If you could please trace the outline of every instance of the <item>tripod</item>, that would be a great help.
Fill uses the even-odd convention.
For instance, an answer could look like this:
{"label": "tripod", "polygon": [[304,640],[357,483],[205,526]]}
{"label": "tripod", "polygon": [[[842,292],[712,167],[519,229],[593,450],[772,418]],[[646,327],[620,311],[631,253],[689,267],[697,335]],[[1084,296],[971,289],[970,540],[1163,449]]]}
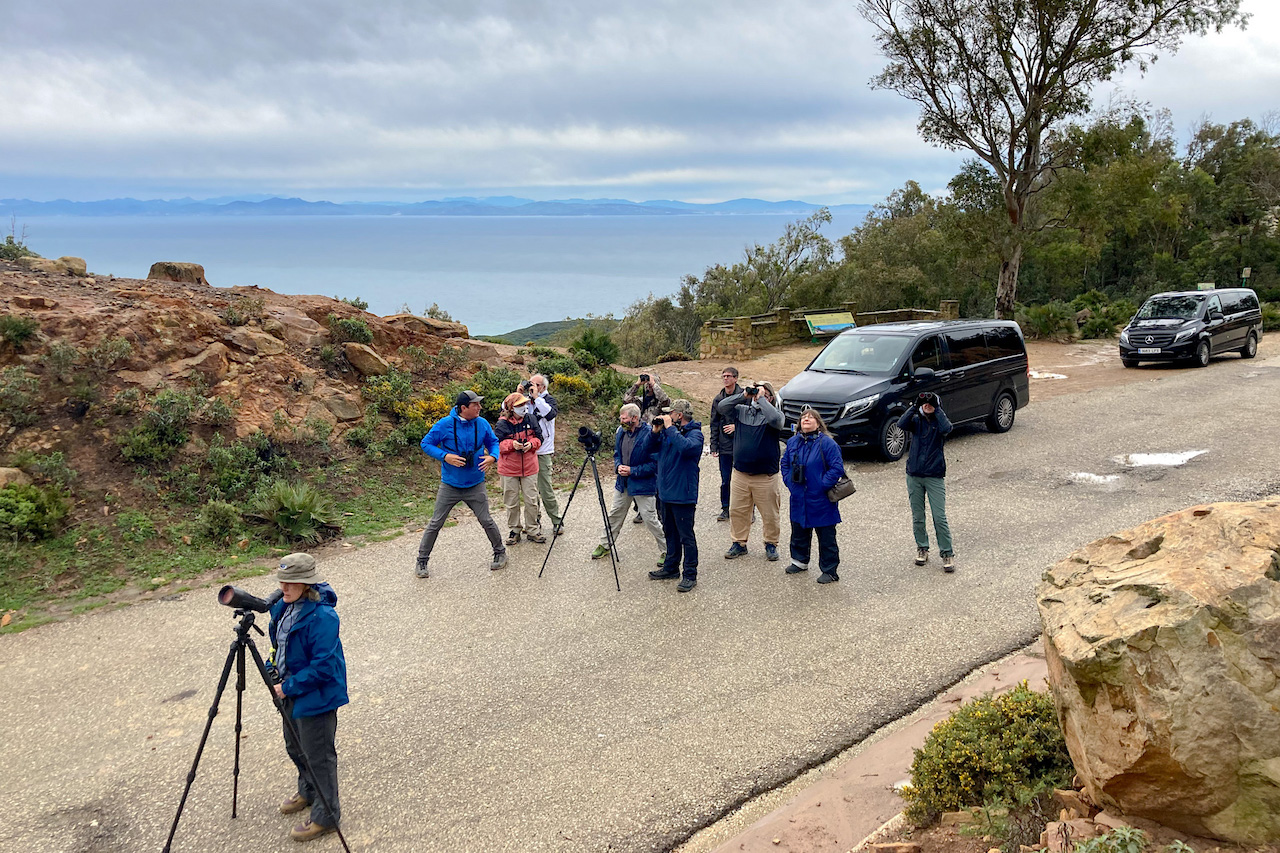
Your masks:
{"label": "tripod", "polygon": [[[284,721],[287,734],[299,754],[303,756],[304,771],[326,808],[331,811],[331,805],[317,783],[309,761],[303,751],[296,727],[284,708],[283,701],[275,695],[274,681],[250,633],[253,629],[263,636],[263,630],[254,624],[255,612],[249,609],[235,609],[234,614],[240,620],[235,630],[236,637],[232,643],[226,659],[190,771],[162,853],[170,853],[172,842],[183,810],[196,775],[197,769],[233,665],[237,672],[236,689],[235,749],[234,753],[232,819],[237,817],[238,781],[240,770],[240,748],[242,724],[242,701],[246,683],[246,649],[251,653],[257,669],[272,698],[273,703]],[[334,827],[346,853],[351,852],[340,827]]]}
{"label": "tripod", "polygon": [[[620,584],[617,568],[616,543],[610,522],[595,458],[599,443],[598,440],[596,449],[589,449],[575,480],[561,517],[561,524],[567,514],[579,484],[589,463],[592,471],[599,505],[602,515],[617,590],[620,592]],[[538,575],[540,579],[559,537],[553,535],[552,541]]]}

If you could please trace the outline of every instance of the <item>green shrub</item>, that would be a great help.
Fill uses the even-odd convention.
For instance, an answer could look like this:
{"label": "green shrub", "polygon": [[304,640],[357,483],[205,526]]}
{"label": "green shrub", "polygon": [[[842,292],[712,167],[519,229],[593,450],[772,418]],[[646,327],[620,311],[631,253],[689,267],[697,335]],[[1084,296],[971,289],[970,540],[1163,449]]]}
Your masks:
{"label": "green shrub", "polygon": [[139,543],[145,542],[155,537],[157,531],[153,521],[145,512],[134,510],[126,510],[119,513],[116,518],[116,527],[124,541]]}
{"label": "green shrub", "polygon": [[930,823],[941,813],[981,805],[993,801],[1016,802],[1021,792],[1043,785],[1065,786],[1074,772],[1051,698],[1029,689],[1025,682],[1004,694],[983,696],[965,705],[935,726],[922,747],[916,751],[911,770],[911,786],[902,793],[908,804],[906,818],[921,826]]}
{"label": "green shrub", "polygon": [[47,372],[55,378],[64,383],[70,383],[72,372],[81,356],[80,350],[72,344],[59,340],[52,343],[43,360]]}
{"label": "green shrub", "polygon": [[1143,853],[1149,840],[1147,834],[1142,830],[1135,827],[1120,827],[1102,835],[1077,843],[1074,847],[1075,853]]}
{"label": "green shrub", "polygon": [[156,394],[140,422],[117,438],[125,460],[145,464],[154,464],[168,461],[190,438],[189,427],[196,412],[203,402],[197,394],[172,389],[164,389]]}
{"label": "green shrub", "polygon": [[434,319],[450,322],[454,321],[453,317],[444,309],[439,306],[438,303],[433,302],[432,304],[424,309],[424,316]]}
{"label": "green shrub", "polygon": [[320,346],[319,353],[320,361],[327,367],[332,367],[338,362],[338,351],[335,346],[328,344]]}
{"label": "green shrub", "polygon": [[125,415],[135,413],[142,407],[143,397],[140,391],[134,388],[126,388],[116,393],[112,400],[112,412],[117,415]]}
{"label": "green shrub", "polygon": [[470,346],[455,347],[450,345],[444,345],[436,355],[430,357],[429,364],[432,370],[440,376],[446,379],[450,378],[455,373],[467,365],[470,359]]}
{"label": "green shrub", "polygon": [[242,326],[253,320],[260,320],[265,314],[265,298],[258,296],[252,297],[241,297],[234,300],[222,311],[220,315],[224,322],[231,326]]}
{"label": "green shrub", "polygon": [[1075,335],[1076,331],[1075,315],[1067,304],[1055,301],[1042,305],[1026,307],[1017,319],[1026,338],[1061,341],[1071,340]]}
{"label": "green shrub", "polygon": [[1088,291],[1073,298],[1070,304],[1071,308],[1076,311],[1087,309],[1096,312],[1107,305],[1110,301],[1107,295],[1102,291],[1095,288]]}
{"label": "green shrub", "polygon": [[368,309],[369,305],[367,301],[359,297],[343,297],[340,301],[351,306],[363,311]]}
{"label": "green shrub", "polygon": [[23,540],[33,541],[52,537],[57,533],[69,511],[69,504],[57,487],[12,484],[0,489],[0,536],[14,541]]}
{"label": "green shrub", "polygon": [[1264,331],[1270,332],[1280,330],[1280,304],[1274,303],[1264,303],[1261,305],[1262,311],[1263,325]]}
{"label": "green shrub", "polygon": [[619,348],[608,333],[592,328],[586,328],[579,337],[570,344],[570,351],[585,353],[590,355],[594,364],[610,364],[616,362],[619,357]]}
{"label": "green shrub", "polygon": [[362,398],[378,406],[381,412],[392,413],[399,404],[405,404],[412,400],[414,392],[413,374],[393,367],[384,375],[367,377],[361,390]]}
{"label": "green shrub", "polygon": [[99,343],[89,348],[85,353],[85,357],[90,367],[101,373],[107,372],[114,368],[118,363],[132,356],[133,348],[131,342],[124,337],[116,337]]}
{"label": "green shrub", "polygon": [[545,359],[561,357],[563,354],[553,348],[530,343],[524,348],[518,350],[518,354],[526,354],[538,359]]}
{"label": "green shrub", "polygon": [[64,453],[59,450],[46,455],[35,454],[31,451],[22,451],[14,456],[14,465],[41,481],[55,484],[64,489],[68,489],[70,485],[78,475],[76,471],[67,465]]}
{"label": "green shrub", "polygon": [[549,377],[555,374],[574,376],[579,375],[582,371],[581,367],[573,357],[559,353],[553,350],[547,355],[540,356],[530,366],[531,373],[539,373]]}
{"label": "green shrub", "polygon": [[16,349],[21,349],[22,345],[32,338],[40,328],[37,320],[6,314],[0,316],[0,339],[10,344]]}
{"label": "green shrub", "polygon": [[220,544],[228,544],[241,538],[243,531],[243,520],[239,509],[232,504],[211,498],[201,509],[196,519],[196,530],[198,535],[210,541]]}
{"label": "green shrub", "polygon": [[561,374],[553,374],[549,379],[549,387],[554,387],[554,393],[561,405],[580,405],[590,400],[592,396],[593,389],[589,379],[577,376],[568,376]]}
{"label": "green shrub", "polygon": [[671,350],[662,355],[659,359],[657,363],[673,362],[678,361],[689,361],[693,358],[687,353],[681,350]]}
{"label": "green shrub", "polygon": [[616,402],[620,407],[623,394],[630,387],[632,380],[624,374],[610,368],[600,370],[591,377],[591,396],[596,400],[602,402]]}
{"label": "green shrub", "polygon": [[410,372],[417,373],[425,372],[431,363],[431,358],[423,347],[415,345],[400,346],[398,352],[402,360],[407,366]]}
{"label": "green shrub", "polygon": [[327,319],[329,327],[335,343],[352,342],[363,344],[371,343],[373,339],[373,334],[367,322],[362,318],[340,318],[334,314],[329,314]]}
{"label": "green shrub", "polygon": [[228,445],[222,435],[213,435],[204,459],[209,471],[206,488],[210,494],[219,499],[241,498],[256,490],[266,480],[284,471],[287,466],[288,459],[264,432],[256,431],[246,438]]}
{"label": "green shrub", "polygon": [[214,426],[223,426],[231,423],[235,417],[235,411],[239,408],[240,400],[228,401],[219,395],[206,400],[200,411],[200,418],[204,423]]}
{"label": "green shrub", "polygon": [[29,374],[23,366],[14,366],[0,371],[0,416],[14,426],[25,426],[33,423],[39,418],[35,409],[40,386],[37,379]]}
{"label": "green shrub", "polygon": [[0,244],[0,260],[15,261],[23,257],[41,257],[25,245],[25,227],[24,236],[20,237],[13,233],[5,236],[4,240]]}
{"label": "green shrub", "polygon": [[292,485],[283,481],[277,481],[255,502],[253,510],[248,516],[266,526],[269,535],[283,543],[302,543],[313,546],[340,529],[335,522],[336,515],[330,499],[313,486],[304,482]]}
{"label": "green shrub", "polygon": [[320,445],[326,445],[334,429],[334,424],[321,417],[307,417],[296,432],[297,439],[305,444]]}
{"label": "green shrub", "polygon": [[1116,336],[1116,323],[1103,316],[1093,316],[1080,327],[1080,336],[1085,339],[1093,339],[1112,338]]}

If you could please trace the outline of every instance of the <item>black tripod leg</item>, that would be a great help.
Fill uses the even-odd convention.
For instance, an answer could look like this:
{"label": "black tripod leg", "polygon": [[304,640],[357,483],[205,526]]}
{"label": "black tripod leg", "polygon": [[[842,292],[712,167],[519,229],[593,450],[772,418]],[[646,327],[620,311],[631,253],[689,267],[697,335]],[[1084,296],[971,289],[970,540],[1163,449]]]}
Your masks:
{"label": "black tripod leg", "polygon": [[[561,525],[564,522],[579,484],[584,474],[586,467],[588,461],[592,459],[592,455],[588,454],[587,458],[584,459],[576,478],[565,505],[561,513]],[[552,552],[559,537],[553,535],[551,544],[544,558],[542,566],[537,577],[541,578]]]}
{"label": "black tripod leg", "polygon": [[594,455],[589,457],[591,463],[595,485],[607,539],[611,562],[613,567],[616,588],[620,593],[620,582],[617,569],[616,540],[613,535],[608,512],[605,504],[603,490]]}
{"label": "black tripod leg", "polygon": [[243,644],[237,651],[237,661],[235,737],[233,774],[233,798],[231,815],[234,820],[237,816],[238,792],[238,781],[240,773],[240,763],[242,720],[242,704],[245,687],[245,654]]}
{"label": "black tripod leg", "polygon": [[[302,758],[304,772],[326,809],[332,814],[332,806],[319,785],[314,772],[302,746],[299,734],[291,718],[285,711],[283,701],[276,695],[273,682],[269,676],[263,659],[252,639],[247,637],[246,643],[253,657],[258,671],[272,698],[273,703],[285,724],[285,731]],[[335,831],[339,838],[346,853],[350,853],[350,849],[342,832],[340,826],[334,826]]]}
{"label": "black tripod leg", "polygon": [[232,644],[227,657],[208,713],[208,717],[190,770],[186,779],[186,783],[163,850],[164,853],[169,853],[180,818],[196,775],[197,769],[202,756],[221,697],[225,689],[233,664],[238,657],[243,667],[243,650],[239,637]]}

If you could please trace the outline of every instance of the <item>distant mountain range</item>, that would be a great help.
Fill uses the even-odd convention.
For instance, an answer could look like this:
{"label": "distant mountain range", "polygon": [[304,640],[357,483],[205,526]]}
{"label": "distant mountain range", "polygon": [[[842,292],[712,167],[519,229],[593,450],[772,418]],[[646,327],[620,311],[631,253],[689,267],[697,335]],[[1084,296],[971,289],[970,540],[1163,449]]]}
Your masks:
{"label": "distant mountain range", "polygon": [[[767,214],[805,216],[824,206],[800,201],[771,202],[755,199],[738,199],[712,204],[700,204],[669,200],[637,202],[621,199],[573,199],[542,201],[504,196],[483,198],[460,197],[410,203],[388,202],[352,202],[338,203],[291,198],[139,200],[128,198],[83,202],[60,200],[41,202],[19,199],[0,199],[0,214],[22,216],[262,216],[266,215],[461,216],[495,216],[740,215]],[[865,216],[873,206],[861,204],[826,205],[833,214]]]}

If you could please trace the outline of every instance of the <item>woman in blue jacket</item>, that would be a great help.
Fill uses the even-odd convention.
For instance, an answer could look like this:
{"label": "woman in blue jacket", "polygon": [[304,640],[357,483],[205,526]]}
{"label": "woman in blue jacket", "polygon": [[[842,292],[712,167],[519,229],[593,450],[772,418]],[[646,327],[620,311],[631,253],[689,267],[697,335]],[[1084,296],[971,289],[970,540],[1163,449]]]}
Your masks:
{"label": "woman in blue jacket", "polygon": [[[296,744],[285,726],[286,749],[298,770],[297,792],[281,803],[280,812],[287,815],[311,807],[309,818],[291,830],[292,839],[305,842],[334,830],[340,821],[337,775],[336,739],[337,708],[349,702],[346,687],[346,665],[339,633],[339,619],[335,609],[337,594],[319,575],[314,558],[304,553],[294,553],[282,558],[277,576],[283,596],[270,609],[269,637],[273,648],[273,660],[281,680],[274,689],[299,736]],[[308,762],[315,781],[304,770]]]}
{"label": "woman in blue jacket", "polygon": [[781,460],[780,474],[790,493],[790,512],[791,530],[790,547],[791,563],[786,569],[787,575],[808,571],[811,555],[812,538],[815,530],[818,538],[820,576],[816,582],[823,584],[838,581],[839,550],[836,538],[836,526],[841,520],[838,505],[827,498],[827,492],[845,472],[840,448],[831,437],[821,416],[814,409],[805,409],[800,416],[798,433],[788,441]]}

